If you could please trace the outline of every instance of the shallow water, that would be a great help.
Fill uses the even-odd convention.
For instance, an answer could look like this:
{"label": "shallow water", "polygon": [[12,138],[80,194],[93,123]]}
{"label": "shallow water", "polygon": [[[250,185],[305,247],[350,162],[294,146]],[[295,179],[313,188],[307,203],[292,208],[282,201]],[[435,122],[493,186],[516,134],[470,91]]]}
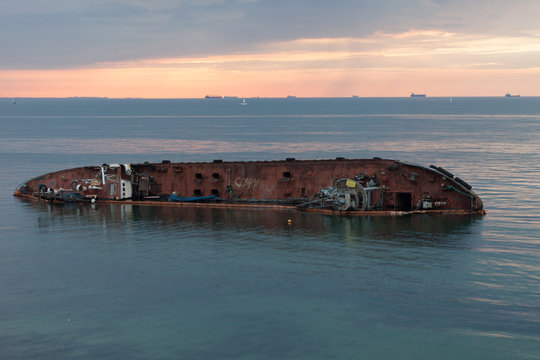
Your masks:
{"label": "shallow water", "polygon": [[[249,106],[238,106],[239,100],[18,99],[16,106],[8,99],[0,100],[0,162],[3,170],[0,179],[0,324],[0,359],[329,359],[373,358],[504,359],[540,359],[540,132],[540,98],[442,98],[404,99],[247,99]],[[12,192],[22,181],[49,171],[85,165],[168,160],[188,161],[280,159],[293,156],[298,159],[378,156],[441,166],[469,182],[484,201],[487,216],[337,217],[268,210],[179,209],[142,206],[54,206],[12,198]]]}

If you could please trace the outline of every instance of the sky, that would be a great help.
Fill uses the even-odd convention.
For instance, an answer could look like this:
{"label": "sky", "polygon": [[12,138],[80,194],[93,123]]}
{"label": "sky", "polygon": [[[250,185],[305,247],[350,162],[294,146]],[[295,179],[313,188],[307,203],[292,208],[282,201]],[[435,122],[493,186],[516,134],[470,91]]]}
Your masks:
{"label": "sky", "polygon": [[211,95],[248,97],[281,97],[289,95],[308,97],[374,96],[381,97],[407,96],[412,92],[436,96],[501,96],[508,92],[525,96],[540,96],[540,1],[533,0],[236,0],[19,0],[2,3],[0,7],[0,97],[67,97],[74,96],[164,98],[196,98]]}

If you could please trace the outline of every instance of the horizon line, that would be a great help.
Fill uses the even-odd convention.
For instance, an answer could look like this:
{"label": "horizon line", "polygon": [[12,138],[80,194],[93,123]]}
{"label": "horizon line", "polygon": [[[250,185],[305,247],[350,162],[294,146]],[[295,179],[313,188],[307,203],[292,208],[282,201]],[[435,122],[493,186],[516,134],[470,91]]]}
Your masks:
{"label": "horizon line", "polygon": [[[0,99],[4,100],[21,99],[99,99],[122,100],[206,100],[211,101],[249,99],[287,99],[291,100],[298,99],[353,99],[358,98],[362,99],[385,98],[391,99],[412,98],[416,100],[431,98],[507,98],[510,96],[502,95],[441,95],[420,97],[402,96],[362,96],[358,95],[344,96],[294,96],[288,95],[286,96],[226,96],[209,98],[203,97],[124,97],[94,96],[67,96],[63,97],[33,96],[0,96]],[[523,95],[517,94],[510,97],[513,98],[524,98],[540,97],[540,95]]]}

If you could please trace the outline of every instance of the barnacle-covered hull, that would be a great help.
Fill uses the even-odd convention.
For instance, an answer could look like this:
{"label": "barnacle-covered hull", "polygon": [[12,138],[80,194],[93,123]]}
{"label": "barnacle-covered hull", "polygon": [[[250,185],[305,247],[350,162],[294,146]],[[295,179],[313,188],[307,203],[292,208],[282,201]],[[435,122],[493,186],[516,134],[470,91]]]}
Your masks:
{"label": "barnacle-covered hull", "polygon": [[107,164],[63,170],[42,175],[28,181],[18,187],[14,195],[57,202],[124,202],[179,206],[251,207],[278,207],[303,211],[315,211],[342,214],[397,214],[423,212],[483,213],[483,202],[471,189],[470,185],[443,169],[432,165],[428,167],[394,160],[376,158],[368,159],[296,160],[290,158],[280,161],[247,161],[227,162],[219,160],[208,162],[176,163],[165,160],[159,163],[119,164]]}

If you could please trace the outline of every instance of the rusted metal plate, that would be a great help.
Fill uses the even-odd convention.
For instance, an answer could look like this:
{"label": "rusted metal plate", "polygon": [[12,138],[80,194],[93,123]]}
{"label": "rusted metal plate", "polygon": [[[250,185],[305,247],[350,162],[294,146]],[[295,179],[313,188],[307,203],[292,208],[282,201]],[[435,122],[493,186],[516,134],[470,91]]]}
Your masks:
{"label": "rusted metal plate", "polygon": [[69,195],[72,199],[75,192],[83,200],[108,201],[167,201],[171,195],[181,201],[200,202],[212,199],[213,203],[228,204],[292,206],[302,210],[360,213],[366,212],[461,211],[475,212],[483,210],[482,202],[467,183],[440,168],[423,166],[387,159],[339,159],[332,160],[289,160],[276,161],[176,163],[113,164],[64,170],[43,175],[28,181],[16,190],[15,194],[38,198],[39,193],[47,193],[58,199]]}

